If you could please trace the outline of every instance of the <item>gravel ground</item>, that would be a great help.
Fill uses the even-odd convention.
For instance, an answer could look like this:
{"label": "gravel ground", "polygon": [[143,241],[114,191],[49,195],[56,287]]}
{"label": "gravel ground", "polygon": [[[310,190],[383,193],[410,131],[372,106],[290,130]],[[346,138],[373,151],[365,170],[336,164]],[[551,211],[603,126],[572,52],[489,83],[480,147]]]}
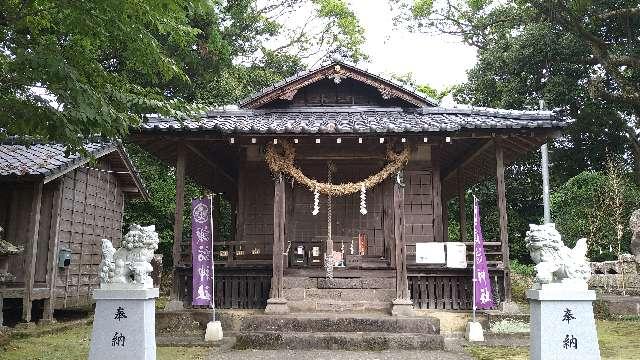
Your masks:
{"label": "gravel ground", "polygon": [[320,350],[311,351],[289,350],[245,350],[241,351],[234,351],[218,352],[207,358],[209,360],[238,360],[242,359],[257,360],[397,360],[446,360],[461,359],[463,360],[472,359],[469,355],[457,352],[441,351],[400,351],[362,352],[342,351]]}

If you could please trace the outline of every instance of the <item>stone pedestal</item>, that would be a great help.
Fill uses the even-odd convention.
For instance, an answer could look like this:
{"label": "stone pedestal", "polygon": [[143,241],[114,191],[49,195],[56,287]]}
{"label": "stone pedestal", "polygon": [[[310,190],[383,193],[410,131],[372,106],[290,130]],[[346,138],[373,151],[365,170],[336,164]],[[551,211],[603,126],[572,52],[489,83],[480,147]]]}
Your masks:
{"label": "stone pedestal", "polygon": [[467,341],[472,342],[484,342],[484,334],[482,326],[480,322],[475,322],[471,321],[467,323],[465,335]]}
{"label": "stone pedestal", "polygon": [[265,309],[265,314],[278,314],[276,315],[284,314],[288,314],[290,311],[288,306],[287,299],[283,298],[271,298],[267,300],[267,305]]}
{"label": "stone pedestal", "polygon": [[156,360],[155,323],[155,300],[159,295],[159,291],[156,287],[148,289],[96,289],[93,296],[96,301],[95,313],[89,358],[91,360],[152,360]]}
{"label": "stone pedestal", "polygon": [[397,298],[393,300],[392,305],[391,314],[394,316],[415,316],[415,312],[413,306],[413,302],[409,299],[403,299]]}
{"label": "stone pedestal", "polygon": [[537,289],[527,290],[527,297],[529,298],[531,315],[530,320],[530,359],[535,360],[543,359],[590,360],[600,359],[600,354],[592,304],[596,298],[595,291],[586,289],[586,284],[582,287],[571,286],[567,284],[560,283],[556,284],[546,284]]}

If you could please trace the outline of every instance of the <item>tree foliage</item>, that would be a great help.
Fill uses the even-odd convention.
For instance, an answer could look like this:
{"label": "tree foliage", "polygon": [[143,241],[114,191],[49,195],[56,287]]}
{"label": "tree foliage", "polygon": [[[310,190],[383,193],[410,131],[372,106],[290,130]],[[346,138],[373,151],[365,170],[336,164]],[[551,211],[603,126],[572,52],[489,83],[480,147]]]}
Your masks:
{"label": "tree foliage", "polygon": [[[279,0],[267,1],[245,0],[133,0],[115,1],[9,0],[0,3],[0,137],[15,136],[43,141],[63,142],[77,149],[86,138],[97,137],[115,139],[124,137],[129,129],[144,120],[143,114],[156,113],[182,117],[201,108],[190,104],[217,105],[236,101],[246,93],[301,68],[301,60],[314,56],[320,58],[337,54],[356,60],[362,58],[363,31],[344,0]],[[299,26],[291,25],[291,13],[307,9],[307,21]]]}
{"label": "tree foliage", "polygon": [[573,246],[577,239],[584,237],[589,238],[589,258],[596,260],[610,260],[617,259],[620,252],[628,252],[631,237],[631,233],[627,225],[631,213],[640,206],[640,188],[631,180],[622,176],[613,166],[605,172],[599,172],[585,171],[572,178],[555,191],[551,197],[553,216],[559,230],[563,235],[563,239],[568,245]]}
{"label": "tree foliage", "polygon": [[[468,72],[468,81],[454,91],[458,102],[482,106],[512,109],[538,109],[540,100],[544,100],[548,108],[557,109],[574,120],[564,132],[563,136],[553,142],[550,147],[552,192],[568,180],[586,171],[605,172],[608,158],[620,159],[620,166],[624,171],[632,169],[640,175],[640,148],[638,144],[638,125],[640,107],[636,101],[640,79],[640,12],[637,1],[590,1],[522,0],[508,2],[495,0],[437,0],[431,1],[395,0],[397,20],[415,31],[442,33],[458,36],[464,43],[478,48],[478,63]],[[519,243],[527,229],[527,224],[540,222],[542,216],[541,195],[540,155],[535,153],[514,163],[506,170],[507,204],[509,215],[509,232],[512,257],[527,260],[528,256]],[[491,180],[472,189],[483,199],[483,214],[490,217],[495,210],[495,187]],[[563,215],[556,211],[554,217]]]}

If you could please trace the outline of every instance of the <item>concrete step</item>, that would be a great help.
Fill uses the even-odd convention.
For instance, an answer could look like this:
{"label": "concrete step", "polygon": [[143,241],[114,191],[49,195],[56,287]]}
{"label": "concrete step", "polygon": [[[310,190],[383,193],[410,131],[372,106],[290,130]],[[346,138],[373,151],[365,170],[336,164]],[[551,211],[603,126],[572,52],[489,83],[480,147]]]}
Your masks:
{"label": "concrete step", "polygon": [[240,326],[240,332],[292,332],[296,333],[307,332],[328,332],[337,331],[345,333],[353,332],[362,333],[372,332],[436,334],[440,334],[440,319],[428,317],[415,317],[407,318],[378,314],[316,314],[265,315],[249,317],[243,319]]}
{"label": "concrete step", "polygon": [[402,350],[444,350],[444,339],[442,335],[413,333],[355,332],[303,332],[299,333],[285,332],[242,332],[237,335],[235,349],[258,349],[269,350],[280,349],[303,350],[340,350],[363,351]]}

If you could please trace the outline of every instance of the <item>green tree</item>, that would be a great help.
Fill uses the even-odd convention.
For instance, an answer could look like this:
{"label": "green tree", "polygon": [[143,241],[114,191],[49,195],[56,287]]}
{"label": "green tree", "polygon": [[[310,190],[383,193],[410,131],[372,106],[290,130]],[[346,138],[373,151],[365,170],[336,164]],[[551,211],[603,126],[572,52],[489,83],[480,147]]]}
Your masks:
{"label": "green tree", "polygon": [[563,236],[563,240],[570,246],[574,245],[577,239],[584,237],[588,238],[589,251],[588,255],[591,259],[600,261],[617,259],[619,253],[629,252],[631,233],[626,225],[630,215],[640,204],[640,188],[632,181],[622,175],[613,164],[606,172],[599,172],[585,171],[572,178],[560,187],[551,197],[553,214],[557,227]]}
{"label": "green tree", "polygon": [[[552,190],[584,171],[605,171],[607,159],[611,157],[622,159],[621,168],[640,171],[640,148],[637,144],[638,110],[634,95],[638,90],[638,56],[640,52],[638,33],[640,17],[637,1],[566,1],[544,0],[539,1],[447,0],[396,0],[395,5],[399,22],[416,31],[455,35],[465,43],[478,48],[478,63],[468,72],[468,81],[455,90],[456,101],[475,105],[513,109],[537,109],[541,100],[545,100],[547,107],[560,110],[565,115],[575,120],[550,147]],[[512,247],[522,248],[520,241],[527,229],[527,224],[540,222],[542,216],[539,151],[517,161],[506,170],[507,201],[512,257],[528,260],[527,253]],[[480,194],[481,199],[490,199],[483,208],[487,216],[495,211],[493,179],[472,189]]]}
{"label": "green tree", "polygon": [[[363,31],[344,0],[275,0],[271,1],[239,0],[131,0],[117,1],[7,0],[0,4],[0,137],[15,136],[37,140],[62,142],[78,149],[85,139],[97,136],[110,139],[123,138],[129,129],[144,120],[143,114],[154,113],[183,117],[198,109],[192,102],[213,105],[234,101],[257,86],[263,86],[300,67],[300,60],[337,54],[357,60],[362,58]],[[289,26],[293,10],[309,9],[308,20],[299,26]],[[214,88],[233,91],[209,93]]]}
{"label": "green tree", "polygon": [[[169,46],[170,55],[183,64],[189,82],[168,80],[159,85],[173,97],[210,106],[236,103],[251,93],[293,74],[303,68],[303,62],[309,62],[315,57],[322,58],[335,55],[344,56],[356,61],[364,57],[359,47],[363,42],[363,32],[345,2],[340,0],[294,0],[261,2],[264,7],[258,8],[254,0],[239,0],[227,3],[224,8],[209,7],[188,13],[188,24],[199,31],[196,50]],[[127,147],[147,186],[152,197],[150,203],[138,199],[128,202],[125,211],[125,223],[155,223],[160,236],[160,251],[164,256],[164,266],[169,269],[172,264],[173,225],[174,219],[176,182],[173,169],[161,163],[135,145],[128,144]],[[232,234],[232,210],[229,203],[224,199],[218,197],[217,208],[218,239],[229,239]],[[208,191],[187,180],[185,191],[183,238],[190,238],[190,199],[202,197]],[[308,7],[307,22],[299,26],[291,23],[292,9]],[[228,24],[221,28],[220,23]]]}
{"label": "green tree", "polygon": [[603,170],[608,155],[629,154],[629,165],[640,173],[640,149],[637,132],[640,116],[640,11],[637,1],[565,1],[549,0],[508,2],[488,0],[428,1],[396,0],[399,19],[416,31],[435,32],[456,35],[467,44],[478,48],[478,63],[469,73],[469,81],[455,93],[459,101],[476,105],[516,109],[538,109],[538,100],[545,100],[548,107],[559,109],[575,120],[560,140],[555,142],[552,157],[557,175],[556,182],[561,183],[585,169]]}

